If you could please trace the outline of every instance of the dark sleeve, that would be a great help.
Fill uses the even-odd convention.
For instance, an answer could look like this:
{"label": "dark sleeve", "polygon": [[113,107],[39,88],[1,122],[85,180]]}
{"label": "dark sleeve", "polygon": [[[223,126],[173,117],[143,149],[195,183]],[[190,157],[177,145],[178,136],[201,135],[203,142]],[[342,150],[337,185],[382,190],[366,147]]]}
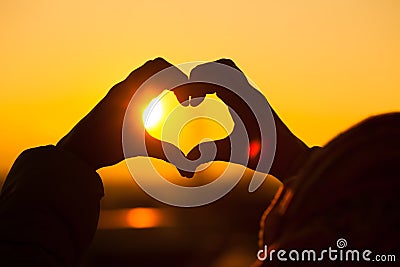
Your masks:
{"label": "dark sleeve", "polygon": [[8,263],[13,265],[24,263],[28,266],[66,266],[73,266],[77,264],[88,247],[96,230],[100,206],[100,200],[103,195],[103,186],[99,175],[84,162],[68,152],[59,149],[53,146],[46,146],[26,150],[16,160],[7,177],[0,196],[0,254],[1,264]]}

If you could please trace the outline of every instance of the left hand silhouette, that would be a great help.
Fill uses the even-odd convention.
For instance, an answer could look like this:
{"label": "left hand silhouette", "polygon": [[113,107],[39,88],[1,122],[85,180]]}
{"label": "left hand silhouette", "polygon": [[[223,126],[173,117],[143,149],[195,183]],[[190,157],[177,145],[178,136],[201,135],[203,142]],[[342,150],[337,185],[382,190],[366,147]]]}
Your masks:
{"label": "left hand silhouette", "polygon": [[[123,81],[115,85],[101,101],[64,137],[58,142],[57,147],[69,151],[73,153],[85,161],[95,169],[115,164],[125,159],[122,144],[122,131],[125,114],[131,99],[141,85],[149,78],[163,70],[168,68],[168,75],[173,75],[172,79],[175,81],[187,81],[187,76],[162,58],[158,58],[149,61],[139,68],[135,70]],[[168,161],[163,149],[163,144],[170,149],[174,150],[174,153],[182,153],[178,148],[173,145],[154,138],[145,131],[141,118],[142,106],[138,107],[133,107],[133,112],[140,113],[137,117],[141,120],[136,123],[137,130],[145,133],[145,139],[147,152],[143,149],[135,148],[134,153],[129,155],[130,157],[141,156],[149,156]],[[146,98],[151,100],[159,95],[164,88],[146,91]],[[134,140],[143,136],[129,136]]]}

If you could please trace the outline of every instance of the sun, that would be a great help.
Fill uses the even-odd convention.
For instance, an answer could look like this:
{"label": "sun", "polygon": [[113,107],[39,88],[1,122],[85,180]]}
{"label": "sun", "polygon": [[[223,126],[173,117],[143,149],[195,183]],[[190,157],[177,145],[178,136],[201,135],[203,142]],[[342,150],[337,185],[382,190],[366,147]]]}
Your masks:
{"label": "sun", "polygon": [[163,108],[160,97],[155,97],[146,108],[143,114],[143,120],[145,128],[148,129],[155,127],[160,121],[163,115]]}

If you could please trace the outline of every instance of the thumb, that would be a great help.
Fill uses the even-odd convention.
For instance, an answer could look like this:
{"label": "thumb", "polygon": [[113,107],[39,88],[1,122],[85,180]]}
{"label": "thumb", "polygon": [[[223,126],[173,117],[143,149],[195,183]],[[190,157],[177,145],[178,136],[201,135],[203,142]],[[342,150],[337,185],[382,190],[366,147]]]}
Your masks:
{"label": "thumb", "polygon": [[[214,141],[210,141],[201,143],[191,150],[186,157],[190,160],[194,161],[195,160],[202,160],[198,162],[201,164],[206,163],[212,161],[229,161],[230,157],[230,147],[231,145],[229,136],[226,138]],[[213,158],[211,158],[211,153],[207,152],[213,149],[216,149],[216,153],[215,153]]]}
{"label": "thumb", "polygon": [[153,137],[145,131],[145,137],[146,149],[147,155],[140,155],[143,156],[147,156],[163,160],[169,163],[170,163],[170,161],[167,156],[167,154],[173,157],[175,157],[179,156],[184,157],[184,153],[177,147],[169,142],[161,141]]}
{"label": "thumb", "polygon": [[[214,161],[222,161],[229,162],[231,153],[230,148],[231,143],[230,142],[230,137],[225,138],[220,140],[204,142],[199,144],[195,147],[187,154],[186,159],[190,160],[196,164],[196,166]],[[194,176],[194,172],[186,171],[178,169],[179,173],[184,177],[190,178]]]}

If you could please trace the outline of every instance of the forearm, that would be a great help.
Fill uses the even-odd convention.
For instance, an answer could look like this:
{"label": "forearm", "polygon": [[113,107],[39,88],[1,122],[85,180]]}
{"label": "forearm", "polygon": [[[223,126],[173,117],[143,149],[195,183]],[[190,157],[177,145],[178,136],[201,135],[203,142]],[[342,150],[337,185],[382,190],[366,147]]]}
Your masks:
{"label": "forearm", "polygon": [[305,143],[292,133],[288,127],[281,120],[273,110],[273,112],[276,128],[276,147],[274,160],[272,166],[270,170],[270,174],[271,174],[279,179],[284,182],[292,176],[296,174],[299,168],[300,162],[304,162],[309,158],[312,153],[312,149],[308,147]]}
{"label": "forearm", "polygon": [[[2,248],[11,248],[9,250],[18,250],[14,254],[15,258],[11,255],[3,255],[7,249],[1,251],[2,259],[7,259],[13,262],[45,262],[49,259],[65,265],[76,264],[89,245],[96,229],[99,212],[99,202],[104,193],[100,178],[92,168],[72,154],[61,150],[53,146],[30,149],[22,153],[16,161],[7,177],[0,196],[0,244]],[[44,252],[36,256],[28,251],[40,251]]]}

